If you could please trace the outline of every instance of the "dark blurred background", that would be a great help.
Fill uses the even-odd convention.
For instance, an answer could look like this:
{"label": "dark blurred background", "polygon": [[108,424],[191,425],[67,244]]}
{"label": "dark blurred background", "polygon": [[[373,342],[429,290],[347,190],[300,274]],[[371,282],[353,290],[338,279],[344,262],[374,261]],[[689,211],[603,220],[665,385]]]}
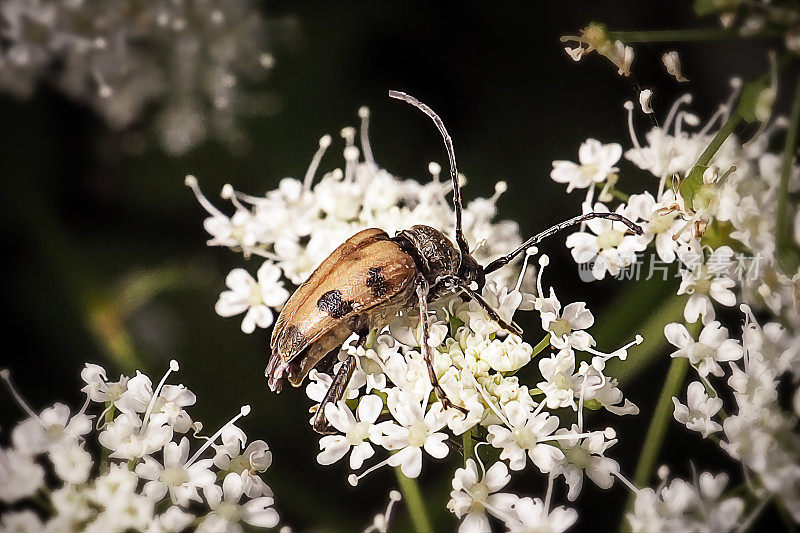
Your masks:
{"label": "dark blurred background", "polygon": [[[330,132],[336,139],[321,168],[341,166],[340,128],[357,124],[356,110],[363,104],[372,109],[371,142],[378,163],[396,175],[426,180],[428,161],[446,162],[436,130],[414,111],[387,98],[387,89],[404,89],[430,104],[444,119],[454,139],[460,166],[468,178],[465,199],[491,195],[496,180],[508,180],[509,191],[499,202],[500,217],[519,221],[524,236],[578,212],[583,193],[568,194],[548,177],[553,159],[576,159],[578,146],[588,137],[630,146],[622,103],[637,96],[636,83],[655,89],[656,115],[661,121],[675,98],[687,90],[695,94],[693,108],[705,119],[728,94],[731,75],[752,77],[766,70],[769,42],[637,45],[632,78],[621,78],[609,61],[594,55],[574,64],[557,38],[598,20],[617,30],[716,26],[716,20],[696,21],[689,2],[577,1],[565,2],[508,3],[342,2],[263,2],[263,14],[276,21],[270,47],[277,63],[267,82],[253,89],[276,102],[275,114],[245,122],[249,148],[234,153],[211,141],[176,159],[162,153],[145,118],[134,132],[112,133],[90,112],[45,87],[26,103],[0,95],[0,174],[4,181],[5,272],[2,364],[37,410],[59,399],[79,408],[80,369],[87,360],[105,365],[110,377],[130,372],[134,354],[143,370],[157,382],[173,356],[181,362],[181,371],[169,381],[185,383],[199,398],[190,413],[212,431],[249,402],[254,410],[242,423],[250,439],[265,439],[274,451],[274,464],[266,475],[284,521],[300,531],[353,531],[363,529],[384,506],[395,475],[387,468],[350,488],[344,463],[324,468],[316,464],[317,438],[306,423],[309,401],[300,389],[272,395],[263,378],[269,330],[246,335],[240,331],[240,318],[222,319],[212,310],[230,269],[243,263],[240,254],[205,246],[204,213],[182,182],[192,172],[212,200],[228,181],[239,190],[261,195],[285,176],[302,177],[320,136]],[[562,302],[585,300],[598,318],[594,328],[601,348],[611,350],[631,339],[658,298],[674,288],[614,281],[589,285],[580,281],[560,235],[543,247],[553,258],[545,280],[556,287]],[[668,362],[667,348],[647,370],[622,388],[641,409],[640,416],[620,418],[600,412],[590,422],[597,427],[614,426],[621,440],[610,453],[631,476]],[[689,456],[702,468],[737,470],[707,443],[672,424],[662,456],[676,475],[690,477]],[[616,529],[627,493],[621,484],[603,492],[587,481],[578,503],[578,531]],[[445,509],[452,471],[462,459],[453,452],[445,462],[428,461],[420,481],[438,530],[449,531],[455,523]],[[662,51],[679,49],[690,84],[677,85],[659,63]],[[546,479],[541,475],[516,476],[512,486],[521,494],[543,497]],[[623,190],[634,192],[654,183],[623,161]],[[21,414],[2,392],[0,424],[5,434]],[[535,315],[519,316],[533,343],[541,337]],[[399,532],[410,529],[402,502],[394,524]],[[618,298],[634,294],[641,304],[622,308]],[[640,136],[652,126],[640,114],[636,120]],[[557,483],[556,503],[567,503],[565,486]],[[538,371],[533,363],[522,377],[535,384]]]}

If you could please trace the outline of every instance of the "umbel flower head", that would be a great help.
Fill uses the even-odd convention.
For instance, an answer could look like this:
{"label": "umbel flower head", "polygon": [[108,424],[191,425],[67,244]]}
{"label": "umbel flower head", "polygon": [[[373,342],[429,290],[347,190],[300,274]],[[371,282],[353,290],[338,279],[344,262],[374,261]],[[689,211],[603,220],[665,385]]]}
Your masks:
{"label": "umbel flower head", "polygon": [[42,80],[93,109],[114,129],[127,128],[142,117],[146,107],[154,103],[159,106],[156,128],[164,148],[171,153],[182,153],[210,137],[233,143],[243,142],[237,127],[238,116],[255,111],[242,90],[242,82],[257,80],[271,67],[274,59],[265,51],[265,27],[256,5],[248,0],[183,0],[140,5],[122,0],[103,1],[5,0],[0,7],[0,89],[19,96],[28,96]]}
{"label": "umbel flower head", "polygon": [[[635,511],[627,516],[633,530],[687,531],[692,530],[726,531],[746,528],[768,502],[775,502],[800,523],[800,449],[796,414],[782,407],[781,392],[786,387],[791,398],[799,398],[800,358],[799,273],[785,270],[778,257],[778,198],[785,197],[786,221],[798,220],[798,206],[793,196],[800,188],[800,166],[768,150],[772,136],[786,124],[780,117],[770,118],[776,72],[772,66],[773,82],[766,88],[769,104],[754,117],[763,123],[746,144],[730,134],[696,175],[702,178],[688,199],[681,186],[732,111],[743,84],[739,79],[731,80],[732,96],[704,123],[684,107],[693,99],[685,94],[672,105],[662,125],[652,128],[641,141],[634,129],[634,105],[626,103],[631,140],[622,157],[654,178],[647,190],[630,194],[617,190],[617,175],[606,168],[617,161],[609,158],[605,165],[572,164],[555,161],[552,178],[570,189],[586,188],[586,204],[599,202],[642,223],[646,230],[643,236],[615,238],[614,229],[588,226],[566,238],[576,262],[591,264],[595,280],[607,274],[624,276],[666,275],[670,264],[676,264],[676,294],[683,309],[683,323],[664,323],[664,339],[674,347],[670,357],[687,360],[696,379],[687,380],[686,390],[672,398],[674,420],[699,437],[717,443],[724,453],[741,463],[751,498],[725,497],[726,474],[703,473],[691,483],[677,479],[637,491]],[[562,350],[541,369],[546,381],[538,385],[553,406],[569,406],[576,386],[569,378],[575,368],[568,350]],[[741,336],[716,313],[720,309],[734,309],[738,306],[745,318]],[[645,264],[641,257],[652,242],[654,250],[649,273],[636,271]],[[665,53],[665,62],[679,79],[677,55]],[[612,151],[590,139],[585,146],[596,146],[595,152]],[[607,176],[586,178],[596,168]],[[619,175],[627,172],[620,164]]]}
{"label": "umbel flower head", "polygon": [[[451,456],[453,442],[470,433],[483,446],[495,448],[500,456],[484,469],[483,462],[470,462],[454,473],[452,511],[462,522],[461,531],[483,531],[493,519],[518,532],[552,521],[554,530],[563,531],[578,518],[573,510],[552,507],[549,495],[534,499],[496,492],[510,480],[509,472],[529,469],[547,477],[550,488],[562,474],[570,487],[570,500],[579,497],[584,473],[601,488],[609,488],[620,475],[616,462],[605,456],[616,441],[611,427],[596,431],[584,429],[583,412],[590,407],[620,415],[637,413],[637,407],[624,396],[616,380],[604,373],[607,359],[626,359],[629,347],[642,341],[641,337],[609,353],[599,352],[589,330],[596,322],[585,302],[560,302],[554,287],[545,295],[541,283],[548,257],[541,255],[537,282],[525,274],[536,249],[529,249],[521,267],[492,272],[480,295],[504,322],[512,323],[516,312],[536,311],[545,331],[536,348],[522,336],[506,331],[478,303],[448,294],[430,303],[428,343],[437,380],[455,406],[445,405],[434,391],[423,353],[419,311],[412,304],[390,319],[386,328],[373,331],[362,342],[355,333],[332,356],[328,368],[310,370],[306,393],[318,410],[338,371],[351,356],[355,365],[341,401],[324,406],[331,433],[320,438],[318,462],[325,466],[343,462],[351,468],[347,478],[352,485],[384,465],[398,468],[406,477],[415,478],[423,474],[427,462]],[[391,234],[419,223],[452,233],[454,213],[447,196],[452,193],[452,183],[440,180],[441,166],[432,162],[428,167],[432,178],[423,183],[396,177],[376,164],[367,135],[369,112],[361,108],[360,140],[354,128],[342,129],[344,165],[315,178],[324,154],[333,141],[324,136],[303,179],[286,178],[263,196],[251,196],[225,185],[221,196],[233,204],[233,214],[224,213],[203,195],[194,175],[185,180],[209,215],[204,222],[211,246],[224,246],[258,263],[255,277],[238,267],[225,279],[229,289],[221,294],[216,310],[223,316],[244,313],[243,332],[271,325],[285,302],[289,287],[300,285],[336,247],[357,232],[375,226]],[[464,232],[476,260],[483,265],[521,245],[517,223],[496,219],[497,201],[508,186],[501,181],[490,198],[479,198],[466,205],[463,214]],[[539,356],[543,382],[530,386],[514,375]],[[613,170],[620,153],[599,156],[598,180]],[[557,371],[544,370],[552,357],[546,349],[560,350],[564,362]],[[561,407],[571,408],[572,417],[554,412]]]}
{"label": "umbel flower head", "polygon": [[[240,453],[248,438],[234,423],[251,411],[249,406],[242,407],[238,415],[210,437],[199,435],[203,424],[193,420],[185,409],[195,403],[196,396],[184,386],[165,384],[171,373],[179,369],[175,360],[155,388],[147,376],[138,372],[133,378],[122,375],[116,381],[109,380],[103,367],[87,363],[81,374],[86,401],[76,414],[60,402],[36,413],[13,387],[7,369],[0,375],[27,417],[12,428],[10,447],[0,449],[0,501],[21,510],[0,514],[2,531],[121,531],[177,532],[195,528],[200,531],[241,531],[241,523],[264,527],[275,527],[279,521],[272,492],[260,476],[271,464],[272,456],[265,441],[253,441]],[[44,516],[29,510],[34,500],[46,503]],[[91,455],[98,442],[101,456]]]}

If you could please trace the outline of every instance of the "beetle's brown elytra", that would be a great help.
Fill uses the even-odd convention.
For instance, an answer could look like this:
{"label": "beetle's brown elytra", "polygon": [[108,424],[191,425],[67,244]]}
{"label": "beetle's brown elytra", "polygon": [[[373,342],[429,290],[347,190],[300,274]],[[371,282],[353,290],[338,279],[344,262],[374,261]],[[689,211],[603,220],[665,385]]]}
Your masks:
{"label": "beetle's brown elytra", "polygon": [[[390,97],[404,101],[416,107],[433,120],[443,139],[448,155],[455,213],[455,244],[438,229],[423,225],[416,225],[391,237],[383,230],[372,228],[360,231],[345,241],[325,259],[287,301],[275,324],[270,342],[271,354],[265,373],[270,389],[278,392],[287,379],[294,387],[300,386],[311,369],[324,360],[330,365],[341,346],[353,332],[357,333],[363,343],[371,330],[384,328],[398,312],[416,304],[420,309],[421,350],[426,362],[432,386],[445,408],[465,409],[452,402],[442,390],[433,367],[431,348],[428,344],[429,328],[428,303],[446,294],[459,293],[476,301],[498,325],[512,333],[521,334],[519,327],[505,322],[480,294],[488,274],[504,266],[533,245],[565,228],[593,218],[604,218],[623,223],[634,233],[641,234],[643,230],[633,222],[616,213],[589,212],[562,222],[530,238],[516,249],[483,267],[472,256],[462,230],[462,210],[459,180],[452,140],[439,116],[424,103],[402,92],[389,91]],[[355,366],[354,356],[350,356],[341,365],[315,415],[313,425],[317,432],[326,433],[329,429],[325,414],[325,406],[342,398]]]}

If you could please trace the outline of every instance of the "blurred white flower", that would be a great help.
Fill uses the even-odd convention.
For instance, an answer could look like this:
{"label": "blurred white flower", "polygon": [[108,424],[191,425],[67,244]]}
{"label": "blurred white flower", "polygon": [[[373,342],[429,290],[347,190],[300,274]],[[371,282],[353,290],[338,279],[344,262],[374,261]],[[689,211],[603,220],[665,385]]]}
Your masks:
{"label": "blurred white flower", "polygon": [[264,49],[265,24],[255,4],[246,0],[170,2],[135,10],[119,2],[63,2],[55,0],[7,0],[0,10],[0,37],[4,41],[0,53],[0,88],[19,97],[28,97],[42,81],[81,103],[90,106],[114,129],[125,129],[138,121],[149,107],[157,108],[156,127],[163,147],[170,153],[181,154],[212,135],[232,145],[242,144],[237,120],[243,115],[258,112],[248,100],[243,83],[260,80],[275,61]]}
{"label": "blurred white flower", "polygon": [[674,323],[667,324],[664,330],[665,336],[670,343],[679,349],[671,354],[671,358],[686,357],[697,370],[701,377],[705,377],[709,374],[722,377],[723,371],[719,363],[738,360],[742,357],[742,348],[738,341],[728,338],[728,330],[720,325],[716,320],[704,326],[696,342],[683,324]]}
{"label": "blurred white flower", "polygon": [[722,426],[712,418],[722,409],[723,402],[721,398],[708,396],[702,383],[695,381],[690,384],[687,389],[687,405],[683,405],[676,397],[672,398],[674,406],[674,418],[691,430],[699,432],[706,438],[712,433],[722,431]]}
{"label": "blurred white flower", "polygon": [[630,526],[634,531],[663,531],[670,532],[693,531],[709,531],[720,532],[733,531],[740,521],[744,510],[744,501],[737,497],[723,498],[722,494],[729,478],[724,474],[714,475],[703,471],[697,479],[697,486],[692,485],[681,479],[675,479],[656,490],[648,488],[637,491],[633,513],[627,515]]}
{"label": "blurred white flower", "polygon": [[509,529],[509,533],[531,533],[535,532],[556,533],[562,533],[571,527],[578,520],[578,514],[576,510],[563,507],[557,507],[550,512],[547,505],[537,498],[521,498],[514,507],[516,519],[505,523]]}

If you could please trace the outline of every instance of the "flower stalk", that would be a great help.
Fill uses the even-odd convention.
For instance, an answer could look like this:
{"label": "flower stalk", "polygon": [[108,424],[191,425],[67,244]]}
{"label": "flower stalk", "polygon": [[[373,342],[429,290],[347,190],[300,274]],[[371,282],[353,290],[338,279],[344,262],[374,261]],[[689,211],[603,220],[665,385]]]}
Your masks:
{"label": "flower stalk", "polygon": [[416,479],[409,478],[402,473],[398,466],[395,471],[401,493],[408,508],[411,519],[414,529],[417,533],[431,533],[434,531],[423,499],[422,494]]}
{"label": "flower stalk", "polygon": [[757,106],[761,104],[761,97],[764,91],[769,90],[776,72],[786,68],[793,60],[791,54],[785,53],[776,66],[771,68],[761,76],[745,85],[742,92],[742,96],[726,121],[717,132],[679,187],[679,191],[688,207],[692,207],[695,195],[704,184],[703,175],[713,157],[742,121],[751,122],[758,120]]}
{"label": "flower stalk", "polygon": [[684,29],[664,30],[622,31],[607,31],[609,39],[622,41],[626,43],[643,43],[719,41],[746,39],[778,38],[783,36],[783,31],[768,29],[744,35],[739,31],[735,29],[711,28],[682,28]]}
{"label": "flower stalk", "polygon": [[798,130],[800,126],[800,82],[797,82],[795,90],[789,124],[784,146],[778,199],[776,225],[776,240],[778,261],[781,267],[787,275],[792,276],[797,270],[800,265],[800,254],[796,246],[792,243],[792,239],[789,218],[789,210],[788,195],[789,183],[792,172],[792,165],[797,152],[798,144]]}

